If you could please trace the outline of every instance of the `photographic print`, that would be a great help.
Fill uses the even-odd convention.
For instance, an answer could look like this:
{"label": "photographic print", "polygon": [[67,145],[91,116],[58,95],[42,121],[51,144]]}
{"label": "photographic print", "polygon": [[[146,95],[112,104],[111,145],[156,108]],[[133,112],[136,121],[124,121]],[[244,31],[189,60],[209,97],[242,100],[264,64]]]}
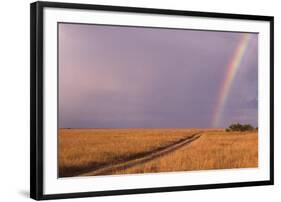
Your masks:
{"label": "photographic print", "polygon": [[58,23],[59,63],[59,152],[58,156],[59,166],[59,177],[87,176],[186,171],[217,169],[252,168],[258,166],[258,33],[250,33],[161,28]]}
{"label": "photographic print", "polygon": [[50,2],[35,2],[31,4],[30,33],[30,124],[30,197],[37,200],[177,191],[267,185],[274,184],[274,125],[273,117],[274,51],[274,16],[268,16],[146,8]]}

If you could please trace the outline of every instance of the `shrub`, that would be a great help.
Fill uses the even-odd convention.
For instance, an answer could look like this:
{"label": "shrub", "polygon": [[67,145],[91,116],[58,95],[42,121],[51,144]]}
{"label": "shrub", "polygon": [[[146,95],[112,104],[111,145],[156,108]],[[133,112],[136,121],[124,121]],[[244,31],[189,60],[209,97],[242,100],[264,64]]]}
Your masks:
{"label": "shrub", "polygon": [[254,127],[252,125],[248,124],[243,124],[245,125],[238,123],[234,123],[236,124],[231,124],[226,130],[226,132],[235,131],[239,131],[241,132],[246,131],[250,131],[254,130]]}

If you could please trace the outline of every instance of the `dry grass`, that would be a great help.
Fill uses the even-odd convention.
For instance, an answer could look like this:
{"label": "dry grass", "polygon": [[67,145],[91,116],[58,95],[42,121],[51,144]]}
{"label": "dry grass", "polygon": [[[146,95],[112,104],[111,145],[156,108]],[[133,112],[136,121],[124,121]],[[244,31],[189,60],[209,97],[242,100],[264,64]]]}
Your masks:
{"label": "dry grass", "polygon": [[103,166],[117,163],[121,161],[129,160],[137,157],[155,149],[168,145],[192,134],[197,130],[194,129],[60,129],[59,140],[59,177],[74,176],[97,169]]}
{"label": "dry grass", "polygon": [[[194,129],[60,129],[59,140],[59,177],[75,176],[95,170],[105,166],[109,166],[143,156],[159,148],[165,147],[193,134],[199,130]],[[114,171],[112,174],[147,173],[158,172],[183,171],[197,170],[258,167],[258,139],[257,132],[225,132],[222,130],[210,130],[204,130],[200,138],[190,144],[150,161],[121,170]]]}
{"label": "dry grass", "polygon": [[176,151],[154,160],[128,169],[119,171],[114,173],[115,174],[142,173],[162,172],[177,171],[203,170],[212,169],[246,168],[257,167],[258,165],[258,141],[257,132],[205,132],[200,138],[191,144],[181,148]]}

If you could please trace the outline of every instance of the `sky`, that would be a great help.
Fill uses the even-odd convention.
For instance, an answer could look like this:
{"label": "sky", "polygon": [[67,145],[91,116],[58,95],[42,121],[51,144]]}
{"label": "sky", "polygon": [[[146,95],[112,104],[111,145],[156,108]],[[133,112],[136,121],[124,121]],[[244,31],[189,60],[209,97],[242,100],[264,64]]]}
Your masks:
{"label": "sky", "polygon": [[[59,128],[211,128],[214,115],[214,109],[218,100],[219,92],[229,64],[238,45],[243,33],[192,30],[114,26],[59,23],[59,33],[58,31],[59,48]],[[221,119],[217,127],[226,127],[232,123],[247,123],[258,126],[258,34],[252,33],[231,86],[222,112]]]}

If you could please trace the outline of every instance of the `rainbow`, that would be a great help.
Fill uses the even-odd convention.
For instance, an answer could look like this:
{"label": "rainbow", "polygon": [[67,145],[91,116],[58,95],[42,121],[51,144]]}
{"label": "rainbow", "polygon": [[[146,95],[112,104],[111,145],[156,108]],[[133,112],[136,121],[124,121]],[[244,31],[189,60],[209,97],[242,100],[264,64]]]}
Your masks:
{"label": "rainbow", "polygon": [[243,35],[240,40],[228,65],[227,68],[223,81],[220,88],[219,93],[218,99],[216,103],[214,112],[212,118],[212,127],[218,127],[219,123],[220,123],[223,112],[227,98],[229,94],[230,89],[236,74],[239,67],[244,54],[247,47],[250,39],[250,35],[248,34],[243,34]]}

